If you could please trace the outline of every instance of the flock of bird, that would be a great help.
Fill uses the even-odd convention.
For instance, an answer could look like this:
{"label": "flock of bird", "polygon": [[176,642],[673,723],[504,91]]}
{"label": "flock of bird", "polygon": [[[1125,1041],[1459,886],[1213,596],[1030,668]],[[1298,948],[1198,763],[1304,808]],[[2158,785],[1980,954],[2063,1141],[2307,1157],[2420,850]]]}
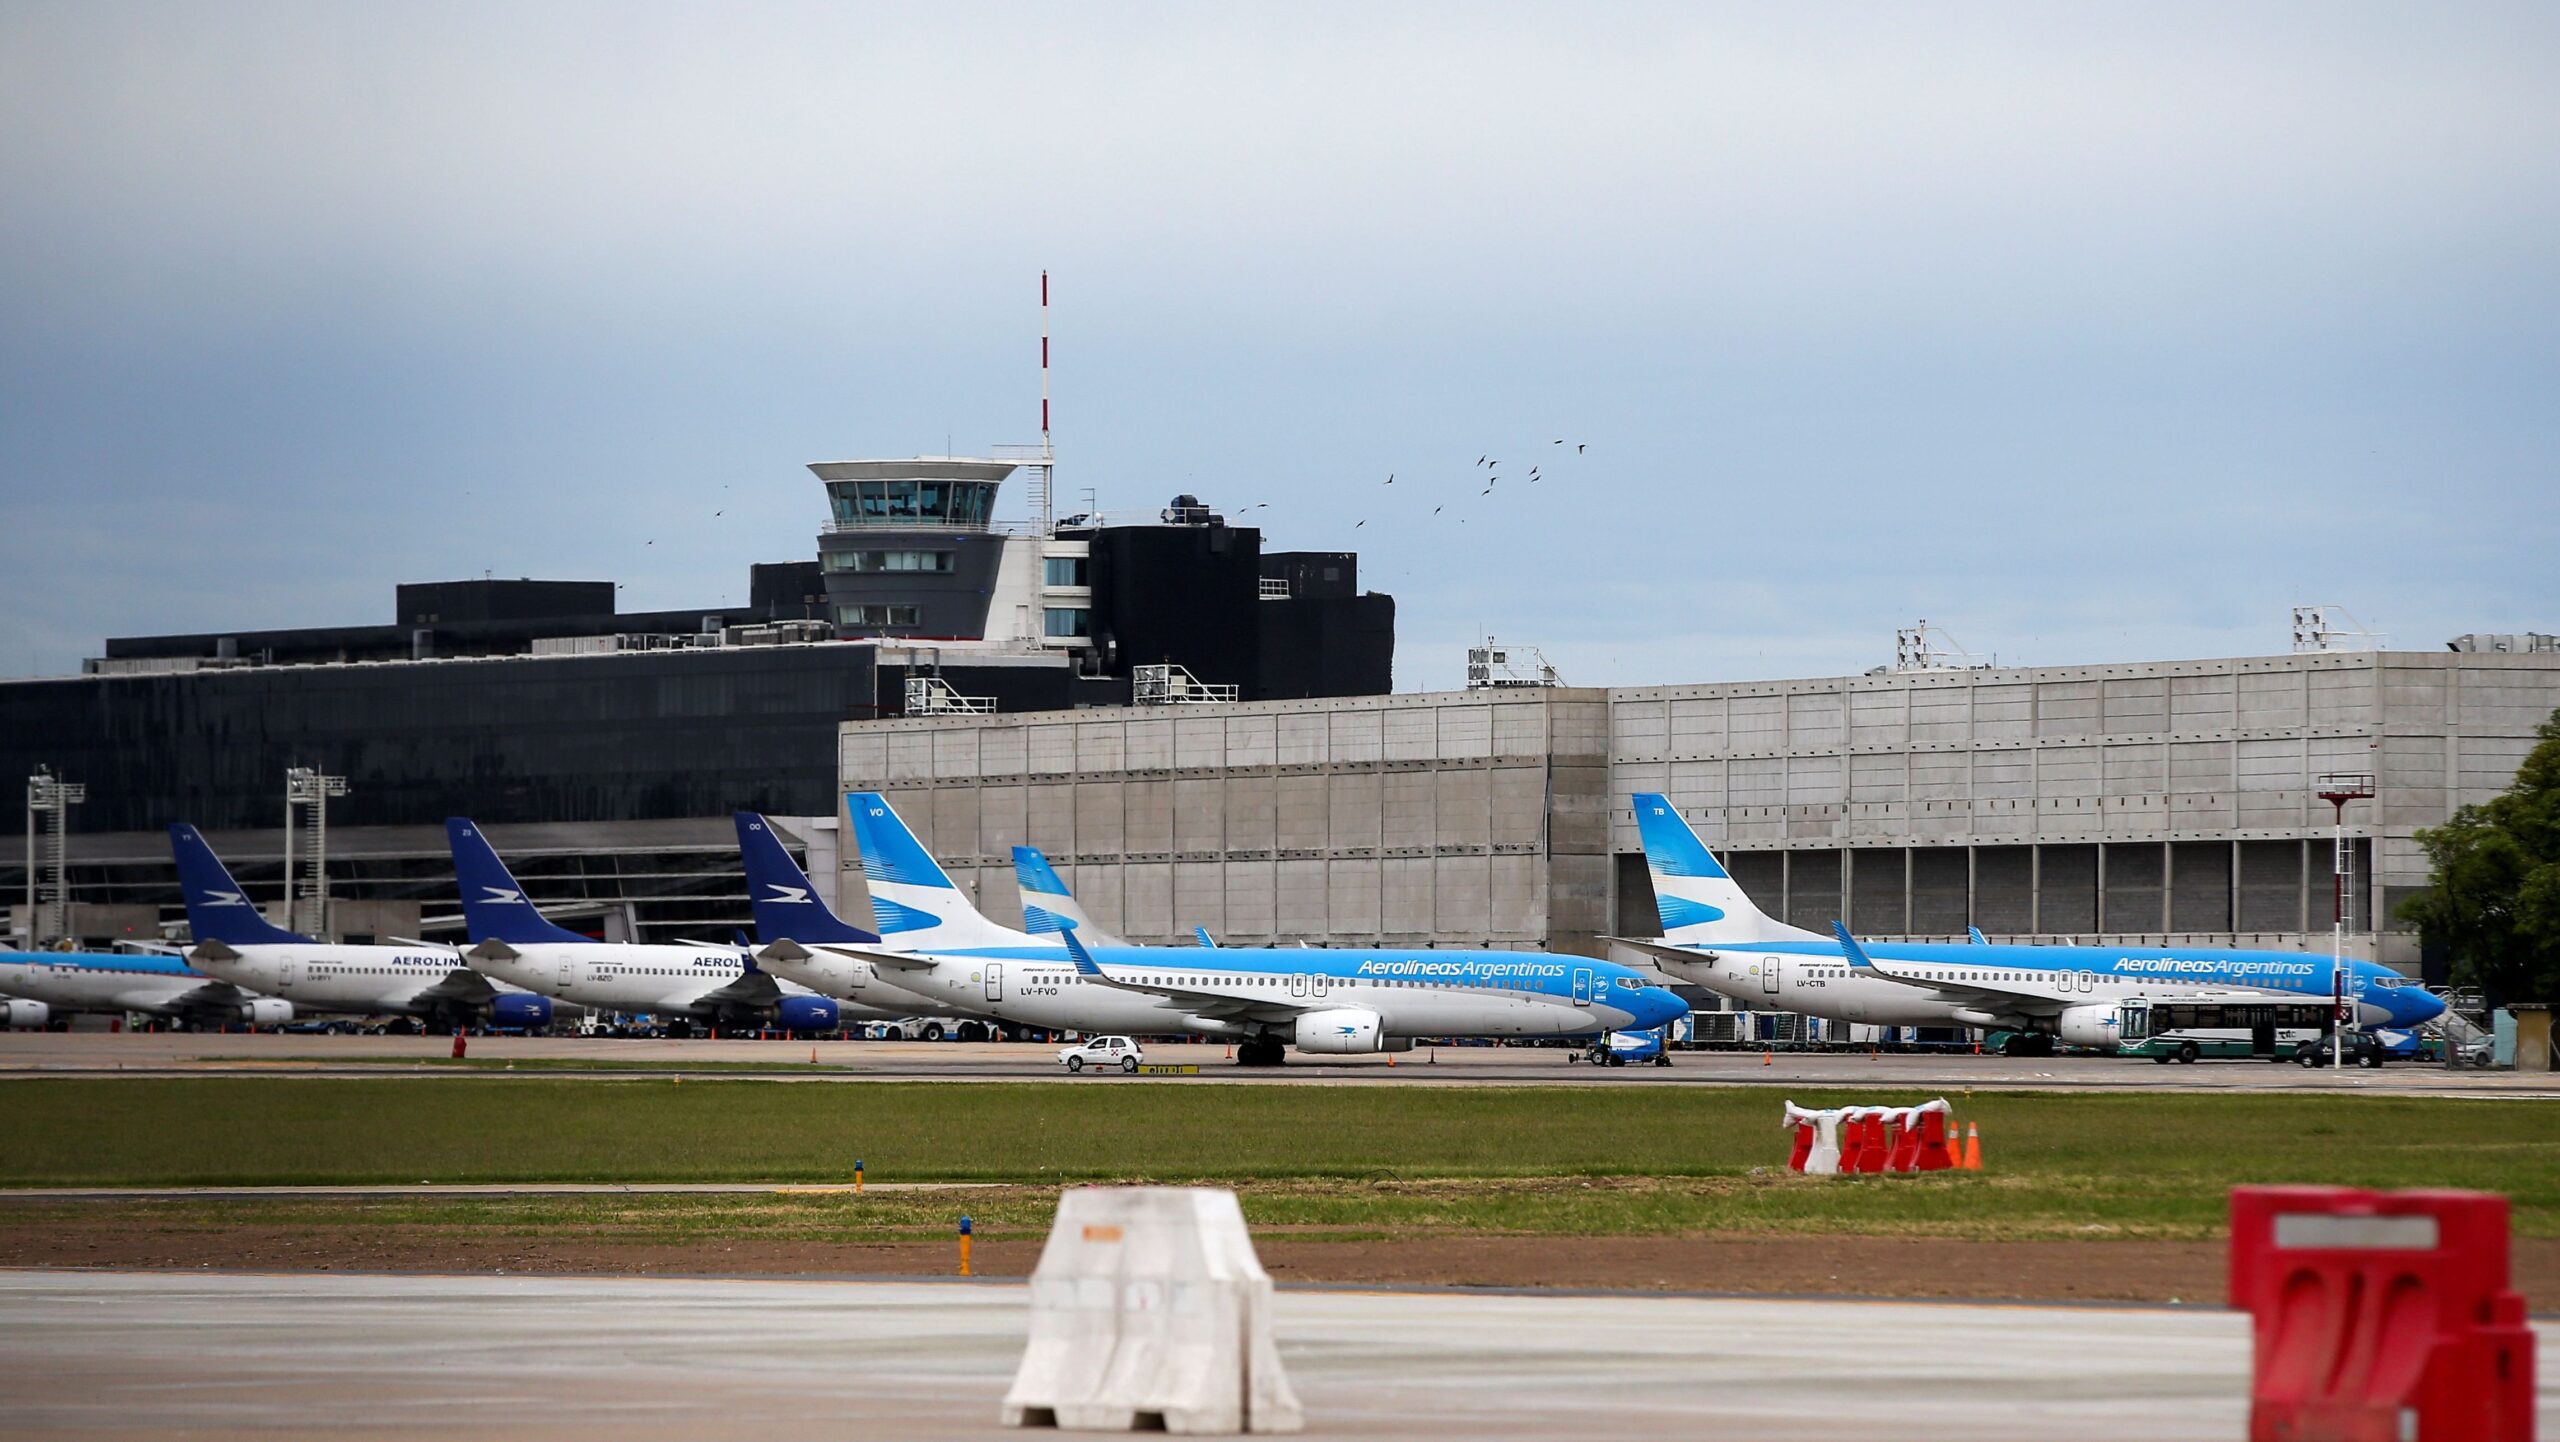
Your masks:
{"label": "flock of bird", "polygon": [[[1482,472],[1483,487],[1479,499],[1494,495],[1502,477],[1500,459],[1487,453],[1480,455],[1474,467]],[[1532,465],[1527,472],[1526,484],[1537,485],[1542,478],[1542,466]],[[1587,443],[1574,442],[1572,455],[1578,457],[1587,452]],[[1431,515],[1439,516],[1447,509],[1447,502],[1432,506]],[[1385,479],[1383,486],[1390,487],[1396,485],[1397,473],[1392,472]],[[1562,437],[1551,441],[1551,446],[1560,448],[1568,444]],[[1354,530],[1364,528],[1368,522],[1367,517],[1355,522]],[[1465,524],[1468,518],[1461,516],[1456,518],[1459,524]]]}

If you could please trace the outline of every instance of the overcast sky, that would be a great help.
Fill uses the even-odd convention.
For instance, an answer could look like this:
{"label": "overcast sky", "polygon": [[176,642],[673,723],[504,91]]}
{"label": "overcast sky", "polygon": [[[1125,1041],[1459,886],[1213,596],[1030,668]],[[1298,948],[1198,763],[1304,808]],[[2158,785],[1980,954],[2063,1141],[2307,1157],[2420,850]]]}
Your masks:
{"label": "overcast sky", "polygon": [[1037,440],[1037,272],[1053,271],[1059,485],[1131,509],[1189,490],[1263,525],[1270,548],[1358,548],[1365,584],[1400,598],[1399,688],[1454,686],[1470,634],[1541,645],[1572,683],[1634,684],[1833,674],[1890,660],[1894,630],[1923,616],[2004,663],[2067,663],[2281,652],[2291,603],[2332,602],[2416,649],[2468,630],[2560,629],[2560,7],[2517,6],[1176,6],[119,5],[0,4],[0,673],[66,672],[113,634],[389,622],[392,583],[482,574],[620,579],[626,609],[743,603],[749,563],[811,556],[823,498],[805,462]]}

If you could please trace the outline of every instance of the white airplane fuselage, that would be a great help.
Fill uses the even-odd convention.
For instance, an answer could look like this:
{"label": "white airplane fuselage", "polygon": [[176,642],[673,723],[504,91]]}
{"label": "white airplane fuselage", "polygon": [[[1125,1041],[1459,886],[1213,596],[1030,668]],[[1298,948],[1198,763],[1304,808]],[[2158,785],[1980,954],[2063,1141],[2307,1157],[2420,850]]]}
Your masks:
{"label": "white airplane fuselage", "polygon": [[[733,949],[672,945],[564,942],[522,944],[500,955],[476,949],[463,958],[474,970],[524,989],[600,1011],[680,1015],[708,1020],[744,1016],[762,1009],[745,1001],[713,995],[747,980],[749,969],[743,954]],[[844,1015],[857,1019],[892,1019],[914,1014],[912,1010],[883,1011],[867,1007],[839,1007]],[[779,975],[773,978],[781,997],[810,996],[816,993]]]}
{"label": "white airplane fuselage", "polygon": [[281,942],[198,949],[187,956],[189,965],[241,988],[290,1001],[298,1010],[365,1015],[386,1014],[424,1016],[470,1007],[462,998],[426,994],[452,981],[465,968],[453,950],[432,946],[349,945],[312,942]]}

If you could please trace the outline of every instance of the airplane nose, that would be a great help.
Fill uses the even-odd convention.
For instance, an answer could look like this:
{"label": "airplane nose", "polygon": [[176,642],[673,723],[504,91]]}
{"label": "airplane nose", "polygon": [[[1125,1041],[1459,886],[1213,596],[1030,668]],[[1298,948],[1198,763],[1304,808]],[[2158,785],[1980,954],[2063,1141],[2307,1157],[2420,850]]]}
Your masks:
{"label": "airplane nose", "polygon": [[1647,1029],[1668,1025],[1687,1013],[1689,1008],[1686,1002],[1666,988],[1645,988],[1644,997],[1643,1027]]}
{"label": "airplane nose", "polygon": [[2430,992],[2413,988],[2396,999],[2403,1012],[2404,1024],[2415,1026],[2431,1021],[2444,1014],[2448,1008],[2444,1000]]}

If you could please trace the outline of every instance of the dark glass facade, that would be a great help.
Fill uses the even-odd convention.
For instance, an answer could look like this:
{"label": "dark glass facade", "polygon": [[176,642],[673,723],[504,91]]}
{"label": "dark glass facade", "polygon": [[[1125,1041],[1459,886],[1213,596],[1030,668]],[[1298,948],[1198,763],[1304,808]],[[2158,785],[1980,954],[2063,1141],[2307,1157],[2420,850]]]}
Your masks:
{"label": "dark glass facade", "polygon": [[879,713],[872,648],[828,645],[351,666],[253,668],[226,672],[82,678],[0,684],[0,768],[21,777],[41,763],[90,787],[77,821],[83,831],[144,831],[185,819],[212,830],[273,826],[284,768],[304,764],[349,777],[351,794],[331,807],[333,825],[417,825],[464,813],[490,824],[724,816],[737,808],[824,815],[834,810],[834,731],[840,720]]}

